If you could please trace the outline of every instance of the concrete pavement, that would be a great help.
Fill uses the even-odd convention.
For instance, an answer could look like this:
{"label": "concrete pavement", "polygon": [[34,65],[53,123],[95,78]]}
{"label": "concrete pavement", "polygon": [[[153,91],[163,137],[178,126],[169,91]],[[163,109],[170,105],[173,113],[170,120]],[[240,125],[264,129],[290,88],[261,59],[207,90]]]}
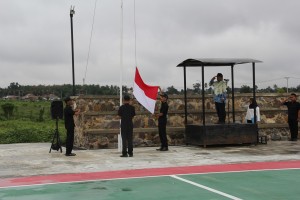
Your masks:
{"label": "concrete pavement", "polygon": [[300,142],[280,141],[272,142],[267,144],[263,144],[247,146],[217,146],[205,148],[194,146],[170,146],[168,152],[162,152],[156,151],[154,147],[134,148],[134,157],[130,158],[120,158],[120,153],[115,149],[83,150],[73,150],[77,155],[73,157],[66,157],[64,154],[65,150],[63,147],[63,153],[53,150],[49,154],[50,143],[13,144],[0,145],[0,178],[4,178],[28,176],[68,173],[94,172],[132,169],[155,168],[186,166],[195,166],[220,164],[254,162],[295,160],[300,160]]}

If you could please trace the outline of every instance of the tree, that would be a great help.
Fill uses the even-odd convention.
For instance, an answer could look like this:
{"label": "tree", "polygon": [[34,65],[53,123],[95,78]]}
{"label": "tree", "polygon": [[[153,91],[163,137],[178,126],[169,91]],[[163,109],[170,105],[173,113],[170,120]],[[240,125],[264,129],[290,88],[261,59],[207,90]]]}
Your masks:
{"label": "tree", "polygon": [[243,85],[242,85],[240,89],[240,93],[251,93],[252,91],[253,90],[249,87],[251,86]]}
{"label": "tree", "polygon": [[195,93],[199,94],[201,91],[200,86],[201,88],[201,84],[199,83],[195,83],[194,85],[193,83],[194,93]]}
{"label": "tree", "polygon": [[11,119],[10,118],[13,114],[14,109],[15,107],[13,103],[6,103],[2,105],[1,106],[3,110],[4,114],[4,115],[7,119]]}
{"label": "tree", "polygon": [[169,86],[171,87],[168,87],[166,92],[169,94],[179,94],[179,91],[173,86]]}

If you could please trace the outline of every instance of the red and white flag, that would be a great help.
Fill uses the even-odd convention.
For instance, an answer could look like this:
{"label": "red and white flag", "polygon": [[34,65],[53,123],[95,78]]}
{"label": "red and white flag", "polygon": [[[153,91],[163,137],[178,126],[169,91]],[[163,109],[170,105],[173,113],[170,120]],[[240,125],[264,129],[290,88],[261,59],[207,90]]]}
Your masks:
{"label": "red and white flag", "polygon": [[155,109],[155,105],[157,97],[158,90],[159,86],[150,86],[146,84],[145,84],[140,75],[137,66],[136,68],[135,77],[133,89],[133,93],[138,102],[144,106],[147,110],[153,114]]}

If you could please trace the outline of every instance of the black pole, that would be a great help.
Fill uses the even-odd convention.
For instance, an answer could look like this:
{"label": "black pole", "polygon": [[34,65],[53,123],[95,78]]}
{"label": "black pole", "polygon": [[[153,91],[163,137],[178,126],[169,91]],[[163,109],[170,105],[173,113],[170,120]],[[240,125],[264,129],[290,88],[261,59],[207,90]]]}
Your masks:
{"label": "black pole", "polygon": [[205,98],[204,83],[205,85],[204,80],[204,67],[202,64],[202,111],[203,125],[205,128]]}
{"label": "black pole", "polygon": [[73,9],[71,5],[70,13],[71,29],[71,42],[72,58],[72,74],[73,86],[73,90],[72,95],[74,96],[76,95],[75,88],[75,79],[74,64],[74,50],[73,35],[73,14],[75,14],[74,8],[73,6]]}
{"label": "black pole", "polygon": [[235,108],[234,103],[235,105],[234,96],[234,65],[231,65],[231,71],[232,85],[232,113],[233,123],[235,123]]}
{"label": "black pole", "polygon": [[183,67],[184,71],[184,96],[185,108],[184,106],[185,110],[185,125],[187,125],[187,98],[186,83],[186,66]]}
{"label": "black pole", "polygon": [[[253,101],[256,102],[256,93],[255,78],[255,64],[253,61],[252,65],[253,79]],[[254,123],[257,123],[256,106],[255,108],[254,106]]]}
{"label": "black pole", "polygon": [[[256,102],[256,91],[255,76],[255,62],[252,63],[253,80],[253,101]],[[257,131],[257,141],[256,143],[260,142],[259,141],[259,135],[257,123],[256,107],[254,107],[254,124],[256,125]]]}

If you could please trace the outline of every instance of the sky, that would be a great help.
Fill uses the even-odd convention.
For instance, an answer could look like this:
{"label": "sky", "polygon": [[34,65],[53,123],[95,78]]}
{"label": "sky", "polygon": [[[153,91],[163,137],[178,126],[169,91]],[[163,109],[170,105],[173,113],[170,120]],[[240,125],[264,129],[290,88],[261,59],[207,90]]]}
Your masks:
{"label": "sky", "polygon": [[[176,66],[184,60],[191,58],[250,58],[262,61],[256,64],[256,81],[258,88],[273,87],[275,83],[280,87],[295,87],[300,85],[299,59],[300,55],[300,27],[299,18],[300,0],[154,0],[16,0],[0,0],[0,87],[5,88],[12,82],[17,82],[21,85],[45,85],[72,84],[71,28],[70,21],[70,6],[74,6],[75,13],[73,17],[75,84],[120,85],[120,74],[122,74],[122,84],[131,87],[133,86],[135,67],[138,66],[140,73],[146,84],[153,85],[158,85],[165,89],[171,85],[178,89],[183,89],[183,69]],[[234,66],[235,87],[246,85],[252,86],[252,64]],[[205,69],[205,83],[218,73],[223,73],[224,78],[231,79],[230,67],[214,67]],[[191,88],[194,83],[202,82],[201,68],[187,68],[187,86]]]}

